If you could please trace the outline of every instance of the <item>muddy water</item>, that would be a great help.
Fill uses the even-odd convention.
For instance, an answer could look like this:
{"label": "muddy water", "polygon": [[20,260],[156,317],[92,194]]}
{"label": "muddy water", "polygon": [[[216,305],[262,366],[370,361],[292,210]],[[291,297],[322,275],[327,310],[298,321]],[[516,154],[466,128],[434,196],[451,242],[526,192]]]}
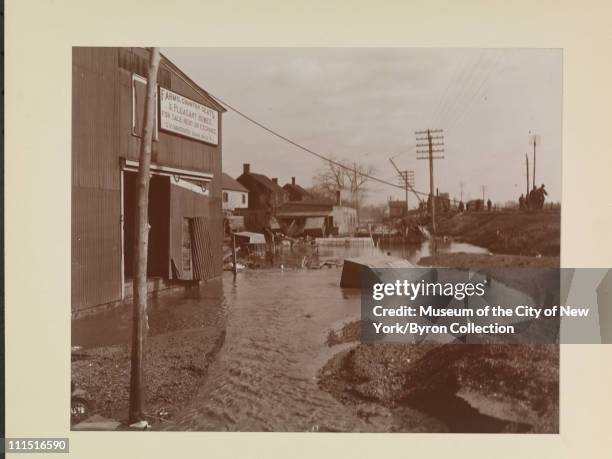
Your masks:
{"label": "muddy water", "polygon": [[320,258],[332,258],[337,257],[341,259],[345,258],[358,256],[377,255],[389,253],[393,256],[404,258],[416,265],[421,258],[436,254],[453,253],[458,253],[460,252],[478,254],[489,254],[487,249],[466,243],[439,240],[435,241],[429,240],[421,244],[413,245],[394,245],[386,247],[383,243],[382,248],[374,247],[346,247],[322,246],[318,249]]}
{"label": "muddy water", "polygon": [[[282,431],[445,431],[447,426],[418,411],[408,409],[392,412],[374,405],[357,407],[343,404],[317,386],[317,372],[333,355],[348,347],[335,346],[330,348],[325,344],[329,330],[340,328],[344,323],[360,318],[360,294],[338,288],[342,269],[334,267],[318,270],[273,268],[240,272],[235,279],[231,273],[225,273],[223,280],[223,294],[226,307],[226,341],[211,367],[197,396],[184,411],[177,415],[170,429],[187,430]],[[320,248],[319,256],[340,258],[379,253],[378,248]],[[388,250],[415,262],[429,250],[426,242],[423,247],[410,251]]]}
{"label": "muddy water", "polygon": [[[160,296],[148,298],[148,323],[149,327],[148,336],[161,335],[181,330],[210,327],[214,324],[223,323],[224,314],[223,295],[224,286],[222,280],[216,279],[205,284],[202,289],[192,288],[175,292],[163,292]],[[126,344],[130,342],[132,331],[132,309],[130,304],[98,314],[72,321],[72,331],[71,336],[72,346],[78,346],[86,349],[121,344]]]}
{"label": "muddy water", "polygon": [[[325,343],[328,331],[358,317],[360,305],[358,294],[345,294],[338,286],[341,270],[337,268],[320,270],[262,270],[239,273],[235,281],[229,272],[224,277],[227,328],[224,346],[211,366],[203,386],[188,408],[178,415],[172,429],[187,430],[292,431],[388,431],[397,429],[406,423],[387,413],[382,414],[376,423],[366,421],[353,407],[345,406],[317,386],[317,370],[340,348],[328,348]],[[422,429],[424,416],[416,413],[411,430]]]}

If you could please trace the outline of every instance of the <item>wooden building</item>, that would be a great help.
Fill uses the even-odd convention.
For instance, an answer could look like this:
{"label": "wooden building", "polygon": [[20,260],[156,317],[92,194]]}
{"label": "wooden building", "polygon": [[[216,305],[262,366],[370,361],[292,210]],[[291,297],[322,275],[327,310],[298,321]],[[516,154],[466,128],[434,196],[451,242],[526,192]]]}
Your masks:
{"label": "wooden building", "polygon": [[314,197],[306,190],[302,187],[296,183],[296,178],[292,176],[291,183],[284,184],[283,189],[287,192],[289,201],[301,201],[310,200]]}
{"label": "wooden building", "polygon": [[275,178],[270,178],[262,174],[251,172],[249,164],[243,164],[243,174],[239,176],[236,180],[249,191],[248,209],[235,209],[235,214],[243,216],[245,226],[249,231],[260,232],[279,231],[280,227],[275,219],[276,211],[283,203],[287,201],[288,195],[286,191],[278,185],[278,180]]}
{"label": "wooden building", "polygon": [[[147,67],[149,51],[143,48],[100,48],[76,47],[72,54],[72,308],[73,316],[118,302],[130,297],[132,277],[136,178],[143,125]],[[225,110],[203,89],[166,58],[162,57],[157,81],[156,126],[152,151],[149,214],[150,229],[148,275],[157,284],[171,284],[175,281],[199,281],[220,275],[222,270],[222,183],[221,115]]]}
{"label": "wooden building", "polygon": [[483,199],[472,199],[467,202],[465,207],[466,211],[483,211],[485,208],[485,204]]}
{"label": "wooden building", "polygon": [[356,209],[325,200],[306,200],[302,201],[288,201],[277,209],[276,217],[283,232],[288,235],[294,237],[307,235],[317,237],[354,235],[357,227],[357,220]]}
{"label": "wooden building", "polygon": [[408,213],[407,204],[406,206],[406,201],[396,200],[398,201],[390,200],[388,203],[388,217],[393,220],[406,217]]}
{"label": "wooden building", "polygon": [[244,208],[248,208],[248,198],[249,190],[242,185],[237,181],[227,174],[223,172],[222,177],[222,207],[225,214],[228,215],[232,213],[235,209]]}
{"label": "wooden building", "polygon": [[287,193],[283,188],[278,185],[278,180],[274,178],[270,179],[265,175],[257,173],[251,172],[250,168],[250,164],[243,164],[243,174],[239,176],[236,180],[249,191],[249,202],[248,208],[251,210],[265,210],[274,213],[275,209],[287,201]]}

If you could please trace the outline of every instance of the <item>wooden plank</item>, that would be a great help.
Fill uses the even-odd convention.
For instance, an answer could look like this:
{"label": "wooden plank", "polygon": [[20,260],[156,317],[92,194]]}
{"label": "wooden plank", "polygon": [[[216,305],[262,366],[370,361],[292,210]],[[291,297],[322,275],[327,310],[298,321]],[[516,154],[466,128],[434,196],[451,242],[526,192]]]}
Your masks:
{"label": "wooden plank", "polygon": [[194,278],[198,280],[206,280],[212,278],[214,273],[213,266],[212,245],[208,219],[201,217],[190,218],[193,253]]}
{"label": "wooden plank", "polygon": [[182,267],[182,279],[189,280],[194,280],[193,259],[192,255],[193,251],[192,234],[190,222],[190,219],[186,218],[183,218],[182,233]]}

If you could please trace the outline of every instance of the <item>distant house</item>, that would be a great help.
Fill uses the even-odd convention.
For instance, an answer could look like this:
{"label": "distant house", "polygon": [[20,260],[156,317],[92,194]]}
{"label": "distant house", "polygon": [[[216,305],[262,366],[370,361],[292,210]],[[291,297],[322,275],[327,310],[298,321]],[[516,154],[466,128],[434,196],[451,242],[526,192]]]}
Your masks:
{"label": "distant house", "polygon": [[390,200],[388,203],[388,214],[390,219],[394,219],[403,218],[407,215],[407,210],[406,201],[394,201]]}
{"label": "distant house", "polygon": [[269,230],[276,231],[280,229],[274,217],[278,208],[287,200],[288,194],[283,188],[279,186],[276,178],[271,179],[262,174],[251,172],[249,164],[243,164],[243,174],[239,176],[236,180],[249,191],[248,209],[235,209],[235,213],[242,215],[244,218],[244,226],[250,231],[260,232]]}
{"label": "distant house", "polygon": [[483,211],[485,206],[484,205],[484,200],[482,199],[472,199],[474,200],[469,200],[466,204],[466,210],[469,211]]}
{"label": "distant house", "polygon": [[239,208],[248,208],[249,196],[249,190],[237,181],[227,174],[223,172],[222,177],[222,206],[224,213],[228,214]]}
{"label": "distant house", "polygon": [[[451,209],[451,205],[449,193],[437,193],[435,197],[436,212],[441,213],[447,212]],[[428,212],[432,212],[431,211],[430,197],[428,197],[427,202],[427,206]]]}
{"label": "distant house", "polygon": [[288,197],[289,201],[304,201],[312,199],[313,197],[309,192],[299,185],[296,184],[296,178],[292,176],[291,182],[283,186],[283,189],[288,193]]}
{"label": "distant house", "polygon": [[278,179],[271,179],[262,174],[251,172],[249,164],[243,164],[243,174],[238,177],[237,181],[247,189],[249,193],[248,206],[249,210],[264,210],[272,213],[287,200],[287,193],[283,188],[278,185]]}
{"label": "distant house", "polygon": [[289,201],[277,209],[276,217],[284,233],[294,237],[309,235],[315,237],[324,237],[332,235],[346,236],[354,234],[357,226],[357,217],[355,208],[340,205],[332,201],[320,200],[307,200],[302,201]]}

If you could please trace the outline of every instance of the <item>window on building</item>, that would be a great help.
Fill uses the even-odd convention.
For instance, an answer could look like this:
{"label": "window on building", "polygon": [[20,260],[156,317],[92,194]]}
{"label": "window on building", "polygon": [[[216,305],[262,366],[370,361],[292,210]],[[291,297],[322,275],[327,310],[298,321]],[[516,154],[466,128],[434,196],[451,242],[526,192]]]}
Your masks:
{"label": "window on building", "polygon": [[242,204],[246,204],[246,195],[244,194],[242,194]]}
{"label": "window on building", "polygon": [[222,199],[224,203],[227,203],[229,199],[228,197],[228,193],[227,192],[223,192],[222,195]]}
{"label": "window on building", "polygon": [[[146,94],[147,79],[137,74],[132,74],[132,134],[138,137],[142,135],[144,120],[144,110]],[[158,115],[157,90],[155,94],[154,127],[153,138],[156,142],[158,139],[158,123],[157,119]]]}

